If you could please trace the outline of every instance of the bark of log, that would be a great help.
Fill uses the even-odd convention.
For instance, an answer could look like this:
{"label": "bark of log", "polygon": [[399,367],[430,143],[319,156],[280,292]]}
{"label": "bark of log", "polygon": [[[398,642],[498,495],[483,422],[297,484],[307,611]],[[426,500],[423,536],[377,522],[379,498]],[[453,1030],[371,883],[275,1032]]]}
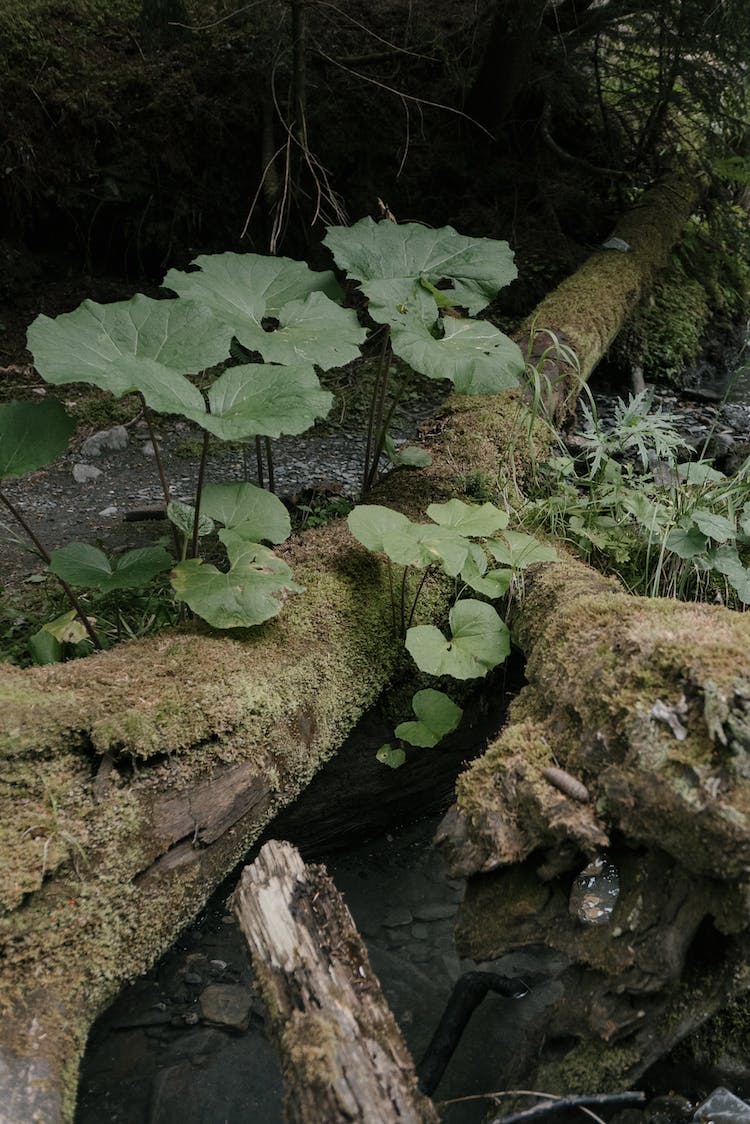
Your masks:
{"label": "bark of log", "polygon": [[[621,218],[607,241],[621,249],[603,247],[594,252],[573,275],[567,278],[537,306],[517,337],[520,346],[539,370],[547,416],[557,426],[564,424],[573,413],[581,384],[585,382],[639,302],[649,291],[659,270],[667,264],[669,256],[698,200],[702,185],[699,175],[681,172],[666,177],[643,195],[638,205]],[[576,360],[571,363],[564,349],[571,350]]]}
{"label": "bark of log", "polygon": [[[9,1121],[72,1119],[78,1063],[90,1024],[125,981],[143,972],[164,952],[226,874],[239,862],[278,808],[292,800],[378,696],[398,666],[403,650],[392,630],[387,574],[376,558],[358,547],[340,522],[310,533],[287,548],[286,556],[307,593],[286,605],[280,617],[243,637],[178,632],[132,643],[83,661],[24,671],[0,665],[0,1014],[0,1102],[11,1106]],[[529,439],[517,393],[475,400],[457,399],[435,428],[430,469],[397,474],[373,499],[421,519],[428,504],[462,494],[468,478],[492,489],[503,477],[522,489],[525,470],[549,448],[549,432],[539,423]],[[425,612],[431,617],[447,604],[448,590],[436,580],[426,587]],[[588,277],[587,299],[596,305],[601,294]]]}
{"label": "bark of log", "polygon": [[[554,1062],[536,1042],[537,1055],[511,1076],[555,1092],[625,1088],[669,1048],[750,984],[750,784],[750,616],[712,606],[633,598],[580,563],[568,561],[537,568],[528,575],[524,602],[514,617],[515,634],[527,654],[527,685],[511,706],[509,723],[483,756],[458,780],[458,800],[439,831],[455,874],[474,875],[457,922],[459,953],[486,961],[527,946],[545,944],[568,957],[569,966],[558,979],[565,992],[546,1022],[548,1038],[578,1043]],[[603,856],[615,871],[597,884],[590,861]],[[562,769],[579,784],[559,787],[550,782],[548,769]],[[620,881],[617,902],[609,891],[615,877]],[[581,803],[580,781],[591,798]]]}
{"label": "bark of log", "polygon": [[234,909],[247,942],[273,1037],[280,1054],[285,1083],[285,1119],[291,1124],[344,1124],[351,1121],[388,1124],[397,1119],[405,1124],[437,1124],[438,1116],[430,1100],[419,1092],[412,1059],[370,964],[366,948],[340,895],[322,867],[305,865],[297,851],[289,843],[269,841],[251,866],[246,867],[234,896]]}

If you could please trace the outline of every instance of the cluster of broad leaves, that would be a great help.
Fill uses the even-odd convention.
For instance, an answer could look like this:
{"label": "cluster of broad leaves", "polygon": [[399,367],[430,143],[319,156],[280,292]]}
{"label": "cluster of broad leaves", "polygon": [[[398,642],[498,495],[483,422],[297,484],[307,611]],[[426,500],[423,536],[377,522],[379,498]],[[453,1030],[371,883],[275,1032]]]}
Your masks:
{"label": "cluster of broad leaves", "polygon": [[545,494],[524,507],[529,520],[573,541],[583,556],[601,568],[615,571],[632,591],[645,596],[670,596],[685,600],[719,598],[726,603],[750,604],[750,459],[730,478],[705,461],[662,463],[660,472],[634,470],[633,466],[608,456],[599,457],[597,471],[580,473],[573,458],[567,455],[553,458],[544,466]]}
{"label": "cluster of broad leaves", "polygon": [[[434,231],[417,223],[402,224],[365,218],[350,227],[330,226],[324,240],[338,265],[357,281],[367,298],[369,315],[378,323],[390,325],[392,350],[413,369],[431,378],[449,379],[459,394],[495,393],[516,385],[524,369],[524,359],[516,343],[488,322],[471,318],[488,306],[500,290],[517,276],[511,251],[504,241],[462,236],[449,226]],[[455,311],[466,309],[470,318]]]}
{"label": "cluster of broad leaves", "polygon": [[[427,509],[428,523],[415,523],[399,512],[377,505],[359,505],[348,515],[348,525],[355,538],[367,548],[384,553],[391,563],[421,571],[434,566],[461,584],[462,591],[471,590],[491,600],[507,594],[515,574],[535,562],[550,561],[557,557],[554,549],[525,533],[508,530],[508,514],[491,503],[474,505],[455,498],[443,503],[432,503]],[[480,678],[504,661],[510,650],[509,629],[491,604],[473,597],[459,596],[448,613],[448,635],[432,623],[406,627],[404,644],[420,670],[432,676],[465,680]],[[412,704],[418,721],[403,723],[394,731],[399,739],[419,746],[433,746],[458,725],[462,712],[443,691],[429,690],[416,693]],[[403,749],[384,745],[379,752],[379,759],[394,768],[406,759]],[[489,558],[499,564],[490,568]]]}
{"label": "cluster of broad leaves", "polygon": [[[116,396],[137,392],[152,412],[181,415],[222,441],[300,434],[329,411],[333,396],[320,385],[318,373],[354,360],[367,335],[354,310],[342,307],[343,292],[332,271],[315,272],[299,261],[254,254],[224,253],[197,257],[188,271],[169,270],[162,284],[176,296],[158,300],[137,293],[131,300],[102,305],[86,299],[75,311],[53,318],[40,314],[28,330],[28,344],[40,375],[52,385],[87,382]],[[364,219],[351,228],[331,227],[325,240],[339,266],[362,285],[373,320],[390,326],[393,350],[414,369],[434,378],[448,378],[461,393],[491,393],[515,384],[524,364],[518,346],[487,322],[464,317],[457,309],[476,315],[517,275],[507,243],[463,236],[448,226],[440,230]],[[200,511],[199,535],[208,533],[216,519],[227,558],[226,570],[183,556],[170,575],[175,595],[216,628],[257,625],[279,610],[277,594],[297,589],[285,565],[263,543],[280,543],[289,531],[274,496],[262,501],[251,485],[213,485],[195,499]],[[30,471],[58,455],[72,429],[61,408],[49,402],[37,405],[18,403],[0,419],[0,476]],[[172,565],[162,548],[131,552],[115,561],[88,544],[73,543],[55,552],[50,568],[68,583],[107,593],[136,587]],[[170,516],[188,540],[189,505],[170,505]],[[393,460],[416,465],[429,459],[420,451],[390,449]],[[476,559],[467,565],[476,581],[482,580]],[[48,410],[42,422],[37,406]]]}

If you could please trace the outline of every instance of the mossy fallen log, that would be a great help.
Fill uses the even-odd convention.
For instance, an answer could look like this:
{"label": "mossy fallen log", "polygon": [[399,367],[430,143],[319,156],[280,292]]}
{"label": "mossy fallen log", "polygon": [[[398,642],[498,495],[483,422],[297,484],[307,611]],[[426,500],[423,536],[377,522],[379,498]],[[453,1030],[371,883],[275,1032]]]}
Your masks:
{"label": "mossy fallen log", "polygon": [[624,1088],[686,1034],[750,983],[750,682],[750,615],[715,606],[633,598],[578,562],[564,561],[537,568],[527,577],[525,599],[515,615],[515,634],[526,652],[528,684],[511,706],[508,724],[486,753],[458,779],[457,802],[439,831],[455,873],[472,876],[456,930],[460,953],[484,961],[530,945],[546,945],[567,957],[568,966],[557,979],[563,990],[546,1023],[548,1046],[538,1057],[518,1059],[519,1077],[556,1092]]}
{"label": "mossy fallen log", "polygon": [[[124,982],[142,973],[169,946],[225,875],[241,860],[276,810],[293,799],[379,695],[403,658],[403,646],[393,633],[389,586],[384,565],[355,542],[342,522],[307,534],[288,546],[285,555],[306,592],[288,601],[280,616],[258,629],[223,636],[204,630],[164,634],[79,661],[26,670],[0,664],[0,1013],[0,1098],[11,1122],[70,1120],[73,1113],[78,1062],[90,1024]],[[513,472],[522,480],[528,449],[519,418],[520,395],[457,401],[436,427],[430,470],[396,475],[380,489],[376,500],[420,517],[429,503],[463,493],[469,478],[496,485],[501,451],[515,444]],[[428,614],[447,607],[448,586],[436,580],[424,590]],[[546,437],[539,426],[539,454]]]}
{"label": "mossy fallen log", "polygon": [[[518,339],[522,349],[539,368],[541,393],[551,420],[558,425],[564,423],[573,413],[581,385],[606,353],[614,338],[651,288],[659,270],[665,266],[698,200],[702,185],[698,174],[682,172],[668,175],[643,194],[637,205],[619,220],[608,240],[540,303],[525,323]],[[573,353],[573,363],[565,349]]]}

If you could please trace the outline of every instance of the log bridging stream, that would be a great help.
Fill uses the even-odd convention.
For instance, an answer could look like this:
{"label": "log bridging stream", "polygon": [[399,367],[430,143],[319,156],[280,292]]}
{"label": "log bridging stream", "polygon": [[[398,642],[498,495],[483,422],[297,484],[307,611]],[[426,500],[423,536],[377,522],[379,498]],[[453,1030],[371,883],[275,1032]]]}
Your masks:
{"label": "log bridging stream", "polygon": [[[0,890],[2,958],[0,976],[0,1099],[9,1124],[72,1119],[78,1066],[90,1024],[121,987],[155,962],[280,809],[295,798],[401,667],[401,643],[393,634],[385,567],[355,544],[341,522],[305,535],[282,552],[306,591],[269,624],[233,637],[175,631],[68,664],[25,670],[0,666]],[[636,602],[577,562],[536,567],[514,621],[515,639],[530,659],[530,685],[507,732],[461,786],[451,837],[460,869],[485,873],[472,891],[460,930],[461,946],[481,957],[543,936],[539,921],[557,927],[571,956],[608,981],[603,992],[582,988],[581,999],[606,998],[582,1024],[580,1004],[570,1009],[576,1035],[583,1025],[585,1043],[618,1044],[651,1011],[684,1033],[691,1023],[659,989],[672,987],[703,924],[714,924],[726,938],[720,976],[706,985],[706,1012],[745,984],[745,883],[748,866],[746,744],[749,617],[712,607]],[[512,392],[496,398],[452,399],[431,445],[431,469],[393,474],[372,499],[421,519],[429,503],[465,493],[467,479],[522,488],[525,474],[550,446],[551,433],[538,421],[529,437],[521,396]],[[617,274],[612,252],[598,251],[569,301],[543,306],[544,328],[560,332],[585,354],[585,375],[653,278],[690,212],[695,193],[672,193],[642,203],[629,219],[627,270]],[[609,978],[608,934],[572,931],[561,887],[608,841],[621,847],[621,898],[632,910],[669,876],[676,888],[653,923],[679,919],[677,942],[648,943],[646,959],[628,951],[639,925],[614,938],[627,990],[619,996]],[[533,915],[519,910],[497,929],[493,879],[522,884]],[[651,712],[658,701],[674,707],[685,694],[691,736],[679,744]],[[542,770],[561,767],[593,792],[591,805],[573,801],[543,778]],[[575,337],[590,311],[605,304],[612,297],[599,342]],[[449,583],[433,580],[425,592],[430,614],[439,616],[449,602]],[[649,1051],[644,1047],[618,1071],[630,1075]],[[641,875],[633,855],[646,855]],[[561,1014],[559,1034],[571,1032]],[[737,964],[732,987],[726,972]]]}

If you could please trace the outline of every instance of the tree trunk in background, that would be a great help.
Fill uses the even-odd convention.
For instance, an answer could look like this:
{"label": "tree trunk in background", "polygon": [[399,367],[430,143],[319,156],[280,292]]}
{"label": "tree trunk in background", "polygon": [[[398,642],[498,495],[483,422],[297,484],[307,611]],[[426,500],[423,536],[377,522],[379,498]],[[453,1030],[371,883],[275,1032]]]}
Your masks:
{"label": "tree trunk in background", "polygon": [[[567,278],[539,304],[516,338],[524,352],[539,369],[541,392],[548,418],[557,426],[563,425],[572,416],[581,385],[586,381],[640,301],[649,291],[660,269],[665,266],[698,200],[702,184],[698,174],[673,173],[644,193],[638,204],[620,219],[606,245],[594,252],[573,275]],[[556,346],[559,341],[574,354],[574,362]]]}
{"label": "tree trunk in background", "polygon": [[413,1061],[371,966],[368,953],[343,900],[322,866],[305,866],[297,851],[288,843],[273,841],[266,844],[253,864],[245,868],[233,899],[234,909],[250,950],[254,973],[265,1004],[268,1024],[280,1055],[285,1084],[285,1120],[290,1124],[345,1124],[354,1120],[369,1124],[390,1124],[397,1119],[405,1124],[437,1124],[438,1116],[430,1100],[418,1091]]}
{"label": "tree trunk in background", "polygon": [[502,126],[514,104],[518,93],[528,81],[533,53],[547,0],[527,0],[522,6],[512,0],[498,0],[497,5],[484,55],[464,108],[467,114],[493,133]]}

